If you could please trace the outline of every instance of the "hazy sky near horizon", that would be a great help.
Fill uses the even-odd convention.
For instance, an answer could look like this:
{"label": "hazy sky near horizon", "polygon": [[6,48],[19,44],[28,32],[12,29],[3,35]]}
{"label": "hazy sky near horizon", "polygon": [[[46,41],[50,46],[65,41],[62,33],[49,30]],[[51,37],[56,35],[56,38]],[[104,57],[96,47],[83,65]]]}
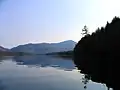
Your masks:
{"label": "hazy sky near horizon", "polygon": [[107,21],[111,22],[111,21],[114,16],[120,16],[120,4],[119,6],[120,1],[118,0],[4,0],[0,1],[0,45],[9,48],[20,44],[31,43],[51,42],[57,42],[67,40],[72,40],[76,41],[80,40],[81,36],[81,31],[85,24],[86,25],[88,26],[90,32],[91,32],[95,31],[98,27],[105,26],[105,25]]}

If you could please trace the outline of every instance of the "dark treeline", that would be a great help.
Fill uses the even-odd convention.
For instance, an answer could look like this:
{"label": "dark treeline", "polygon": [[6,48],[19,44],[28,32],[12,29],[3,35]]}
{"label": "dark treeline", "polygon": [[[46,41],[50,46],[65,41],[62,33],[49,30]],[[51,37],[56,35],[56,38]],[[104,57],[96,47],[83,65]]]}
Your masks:
{"label": "dark treeline", "polygon": [[58,52],[48,53],[45,55],[54,55],[65,58],[73,58],[73,51],[64,51],[62,52]]}
{"label": "dark treeline", "polygon": [[76,45],[74,49],[74,62],[78,68],[79,69],[81,70],[81,73],[86,74],[88,75],[91,80],[96,82],[103,83],[104,83],[109,87],[113,88],[114,90],[118,90],[119,88],[118,83],[119,85],[119,75],[120,69],[119,71],[120,65],[119,61],[120,59],[120,18],[118,17],[114,17],[111,23],[107,23],[105,27],[98,28],[95,32],[90,35],[89,34],[83,37]]}

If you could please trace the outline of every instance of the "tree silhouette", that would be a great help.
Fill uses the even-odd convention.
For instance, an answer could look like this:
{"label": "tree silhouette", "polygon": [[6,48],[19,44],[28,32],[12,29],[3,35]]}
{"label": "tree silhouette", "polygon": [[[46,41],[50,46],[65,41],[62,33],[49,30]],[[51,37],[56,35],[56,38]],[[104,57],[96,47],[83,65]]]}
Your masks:
{"label": "tree silhouette", "polygon": [[88,29],[86,25],[85,25],[83,29],[82,28],[82,33],[81,33],[83,36],[88,34]]}
{"label": "tree silhouette", "polygon": [[120,64],[119,66],[120,53],[119,55],[120,49],[120,18],[118,17],[114,17],[111,23],[107,23],[105,27],[98,28],[97,30],[90,35],[88,34],[81,38],[81,39],[76,45],[74,49],[74,57],[73,59],[75,64],[81,72],[82,73],[89,76],[91,80],[97,82],[101,83],[105,83],[108,88],[113,88],[114,90],[118,90],[119,88],[119,86],[117,82],[119,75],[120,70],[119,72]]}

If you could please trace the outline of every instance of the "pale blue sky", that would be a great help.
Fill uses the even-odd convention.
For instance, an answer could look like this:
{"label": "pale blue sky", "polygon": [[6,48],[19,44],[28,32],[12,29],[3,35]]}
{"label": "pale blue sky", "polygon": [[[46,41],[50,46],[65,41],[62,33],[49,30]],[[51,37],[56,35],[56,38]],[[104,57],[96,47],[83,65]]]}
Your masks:
{"label": "pale blue sky", "polygon": [[9,48],[20,44],[31,43],[51,42],[57,42],[67,40],[72,40],[76,41],[80,40],[81,36],[81,30],[86,24],[88,27],[90,32],[93,32],[97,28],[105,25],[107,21],[111,21],[114,16],[120,16],[120,4],[119,6],[120,1],[118,0],[3,0],[3,1],[0,5],[0,45],[4,46]]}

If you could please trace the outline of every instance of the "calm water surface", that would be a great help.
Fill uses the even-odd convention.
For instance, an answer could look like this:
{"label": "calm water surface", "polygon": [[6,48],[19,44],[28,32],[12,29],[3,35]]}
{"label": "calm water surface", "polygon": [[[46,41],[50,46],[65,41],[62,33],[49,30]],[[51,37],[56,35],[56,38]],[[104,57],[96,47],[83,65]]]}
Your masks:
{"label": "calm water surface", "polygon": [[[84,88],[84,84],[82,82],[82,75],[76,70],[72,61],[73,60],[67,59],[53,57],[43,56],[23,56],[21,57],[2,58],[0,61],[0,90],[85,90]],[[105,85],[100,84],[92,82],[90,82],[87,84],[87,88],[86,90],[106,90],[106,89]]]}

